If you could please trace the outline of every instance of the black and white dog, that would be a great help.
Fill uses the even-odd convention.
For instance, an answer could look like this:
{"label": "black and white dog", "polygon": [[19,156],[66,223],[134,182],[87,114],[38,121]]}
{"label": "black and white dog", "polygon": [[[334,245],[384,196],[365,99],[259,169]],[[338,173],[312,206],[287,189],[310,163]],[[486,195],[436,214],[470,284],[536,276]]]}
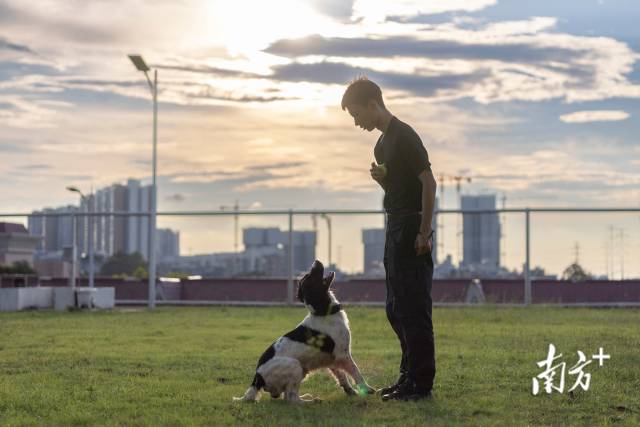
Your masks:
{"label": "black and white dog", "polygon": [[[274,398],[278,398],[284,393],[285,400],[295,402],[304,402],[313,400],[309,394],[299,396],[299,388],[302,381],[310,372],[326,367],[348,395],[365,394],[372,394],[376,391],[367,384],[351,355],[350,346],[350,330],[347,316],[336,299],[330,288],[335,276],[333,271],[325,278],[323,264],[316,260],[313,264],[309,273],[305,274],[299,282],[297,296],[299,301],[303,302],[310,312],[296,328],[276,340],[260,357],[252,384],[242,397],[233,399],[239,401],[258,401],[262,388]],[[356,382],[357,392],[350,384],[347,374]]]}

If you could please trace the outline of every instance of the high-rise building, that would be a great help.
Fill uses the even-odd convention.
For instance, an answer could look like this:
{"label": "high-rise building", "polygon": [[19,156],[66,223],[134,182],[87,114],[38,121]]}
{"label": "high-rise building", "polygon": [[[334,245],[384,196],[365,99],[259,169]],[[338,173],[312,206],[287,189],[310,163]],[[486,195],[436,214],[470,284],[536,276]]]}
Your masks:
{"label": "high-rise building", "polygon": [[[278,228],[271,227],[267,228],[243,228],[243,241],[245,248],[242,257],[246,264],[245,268],[247,272],[251,272],[263,274],[270,276],[285,276],[288,269],[288,232],[283,232]],[[316,231],[294,231],[292,236],[293,250],[293,268],[294,274],[307,270],[315,259]]]}
{"label": "high-rise building", "polygon": [[33,267],[34,263],[34,255],[37,246],[42,237],[30,235],[22,224],[0,222],[0,265],[10,265],[16,262],[24,261]]}
{"label": "high-rise building", "polygon": [[[33,236],[40,236],[41,239],[36,248],[38,253],[61,251],[66,247],[72,247],[72,226],[73,220],[71,214],[80,211],[76,206],[67,206],[53,209],[49,207],[39,211],[34,211],[28,218],[28,222],[29,234]],[[76,217],[76,229],[78,233],[81,227],[80,223]],[[42,216],[39,214],[47,214],[50,216]]]}
{"label": "high-rise building", "polygon": [[294,231],[292,236],[293,250],[293,266],[294,274],[308,270],[316,258],[316,231]]}
{"label": "high-rise building", "polygon": [[[126,252],[126,232],[127,218],[119,215],[102,215],[94,217],[95,238],[94,243],[96,252],[109,256],[119,252]],[[98,190],[95,192],[95,212],[127,212],[127,187],[119,184],[115,184]]]}
{"label": "high-rise building", "polygon": [[[500,240],[501,230],[498,213],[463,213],[463,265],[477,265],[481,264],[491,268],[498,268],[500,265]],[[492,210],[496,209],[496,195],[479,195],[477,196],[461,196],[461,206],[462,210]]]}
{"label": "high-rise building", "polygon": [[[94,241],[96,252],[104,254],[108,256],[112,254],[113,241],[112,237],[113,223],[113,216],[102,215],[94,217],[95,237],[96,237]],[[106,187],[95,192],[95,212],[113,212],[113,187]]]}
{"label": "high-rise building", "polygon": [[367,275],[374,270],[378,271],[383,263],[385,243],[385,229],[362,229],[362,241],[364,245],[364,260],[363,271],[365,275]]}
{"label": "high-rise building", "polygon": [[[69,206],[54,209],[48,208],[38,211],[34,211],[28,220],[29,234],[43,237],[37,247],[38,253],[49,253],[59,251],[72,245],[72,218],[69,214],[76,212],[135,213],[148,212],[150,208],[151,186],[141,186],[140,181],[129,179],[127,185],[115,184],[102,188],[82,199],[79,207]],[[149,218],[144,215],[135,215],[127,216],[106,214],[92,217],[93,231],[94,253],[108,257],[118,252],[129,253],[138,252],[147,260],[149,243]],[[167,234],[170,230],[158,231],[158,239],[164,239],[155,247],[159,255],[168,256],[179,255],[179,233]],[[76,216],[77,234],[76,239],[79,254],[88,253],[89,243],[89,216]],[[38,216],[39,213],[68,214],[56,216]]]}
{"label": "high-rise building", "polygon": [[[127,217],[119,215],[113,217],[112,223],[113,225],[111,238],[113,239],[112,251],[110,255],[120,252],[129,253],[127,249]],[[112,184],[113,194],[113,212],[128,212],[127,199],[127,187],[120,184]]]}
{"label": "high-rise building", "polygon": [[159,261],[169,258],[173,258],[178,257],[180,253],[179,240],[180,233],[167,228],[168,229],[157,229],[156,239],[157,257]]}
{"label": "high-rise building", "polygon": [[[147,216],[129,216],[126,220],[126,237],[125,252],[130,253],[139,252],[146,260],[148,256],[149,236],[149,220]],[[148,212],[150,208],[151,186],[142,186],[138,180],[129,179],[126,188],[126,203],[125,210],[132,213],[143,212]]]}

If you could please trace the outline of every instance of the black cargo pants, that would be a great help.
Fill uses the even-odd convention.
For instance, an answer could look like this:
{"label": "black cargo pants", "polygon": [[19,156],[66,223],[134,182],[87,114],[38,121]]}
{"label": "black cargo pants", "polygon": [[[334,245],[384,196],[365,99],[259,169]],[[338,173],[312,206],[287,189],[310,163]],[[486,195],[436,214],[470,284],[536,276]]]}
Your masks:
{"label": "black cargo pants", "polygon": [[386,302],[386,313],[389,321],[400,342],[402,355],[399,374],[412,380],[421,388],[432,389],[435,375],[435,350],[432,317],[432,302],[431,295],[433,272],[433,263],[431,252],[417,257],[415,249],[415,240],[419,230],[421,219],[421,214],[405,216],[387,216],[387,222],[384,261],[386,276],[387,297]]}

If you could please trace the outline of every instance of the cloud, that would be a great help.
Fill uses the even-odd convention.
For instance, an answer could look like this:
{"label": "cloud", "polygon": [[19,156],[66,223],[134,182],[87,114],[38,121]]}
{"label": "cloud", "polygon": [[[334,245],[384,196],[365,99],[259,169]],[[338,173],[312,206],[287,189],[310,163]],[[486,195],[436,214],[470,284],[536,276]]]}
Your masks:
{"label": "cloud", "polygon": [[307,163],[302,161],[289,161],[283,162],[252,164],[244,166],[239,165],[233,168],[217,170],[209,170],[190,172],[179,172],[168,175],[172,182],[187,183],[217,183],[223,185],[230,185],[235,189],[239,191],[244,191],[249,188],[259,188],[266,185],[265,182],[276,180],[287,180],[295,177],[298,173]]}
{"label": "cloud", "polygon": [[346,21],[352,16],[354,0],[309,0],[312,7],[321,13],[341,21]]}
{"label": "cloud", "polygon": [[165,200],[175,202],[182,202],[187,199],[186,198],[183,194],[179,193],[174,193],[176,194],[172,194],[165,197]]}
{"label": "cloud", "polygon": [[498,0],[458,0],[436,1],[412,0],[396,0],[392,2],[385,0],[356,0],[353,6],[353,19],[357,21],[361,19],[366,21],[383,22],[390,16],[399,17],[408,17],[420,15],[438,14],[453,11],[464,11],[468,12],[477,11],[495,4]]}
{"label": "cloud", "polygon": [[73,181],[89,181],[95,178],[91,175],[83,174],[65,174],[67,175],[63,175],[59,176],[64,180]]}
{"label": "cloud", "polygon": [[189,64],[178,65],[158,64],[154,66],[156,68],[166,70],[187,72],[192,73],[199,73],[211,75],[215,75],[224,77],[245,78],[251,78],[260,77],[260,75],[255,73],[245,72],[235,69],[228,69],[202,64],[191,65]]}
{"label": "cloud", "polygon": [[52,166],[48,164],[29,164],[31,165],[27,165],[21,166],[18,168],[21,170],[47,170],[52,169]]}
{"label": "cloud", "polygon": [[[0,82],[4,81],[11,80],[17,77],[23,77],[32,75],[43,76],[54,76],[59,75],[62,73],[50,65],[45,64],[18,62],[17,60],[5,61],[0,61]],[[8,86],[5,82],[2,86]]]}
{"label": "cloud", "polygon": [[25,153],[34,151],[30,148],[28,143],[24,141],[8,141],[4,139],[0,139],[0,153]]}
{"label": "cloud", "polygon": [[86,87],[101,86],[112,87],[110,86],[125,87],[134,87],[144,85],[144,83],[137,80],[128,80],[124,81],[108,80],[91,79],[69,78],[65,78],[57,80],[61,83],[71,86]]}
{"label": "cloud", "polygon": [[378,39],[368,38],[327,38],[317,35],[295,40],[281,40],[271,45],[265,51],[272,54],[290,57],[317,55],[347,57],[371,57],[375,58],[394,57],[424,58],[432,60],[443,59],[476,60],[495,60],[513,62],[571,61],[580,59],[588,52],[566,47],[538,46],[532,43],[497,42],[485,43],[463,42],[452,40],[427,40],[418,37],[404,36],[390,37]]}
{"label": "cloud", "polygon": [[[0,36],[0,50],[8,50],[23,53],[35,53],[28,46],[20,44],[12,43],[8,41],[4,38]],[[2,10],[0,6],[0,11]]]}
{"label": "cloud", "polygon": [[0,101],[6,108],[0,108],[0,124],[9,127],[29,129],[50,128],[55,126],[55,119],[68,104],[62,103],[53,103],[49,100],[36,100],[24,98],[17,95],[12,95],[8,96],[0,94]]}
{"label": "cloud", "polygon": [[629,113],[618,110],[593,110],[591,111],[580,111],[560,116],[560,120],[566,123],[584,123],[602,121],[619,121],[629,119]]}
{"label": "cloud", "polygon": [[475,83],[487,77],[489,73],[483,69],[472,73],[444,74],[432,76],[416,74],[394,73],[380,72],[365,68],[359,68],[339,63],[322,62],[309,64],[296,63],[275,67],[272,79],[296,82],[308,82],[345,85],[360,74],[365,74],[370,78],[385,87],[407,91],[413,94],[423,96],[434,95],[438,90],[459,89],[465,85]]}
{"label": "cloud", "polygon": [[[18,26],[29,27],[35,32],[42,32],[53,38],[58,36],[85,43],[98,42],[104,42],[117,40],[117,35],[94,24],[75,19],[82,11],[75,10],[76,15],[70,14],[66,16],[60,12],[68,8],[60,4],[46,6],[41,3],[30,5],[25,2],[19,2],[1,1],[0,6],[0,25],[5,28],[9,28]],[[73,2],[74,6],[82,9],[82,2]],[[41,13],[46,9],[48,13]],[[9,5],[13,2],[15,6]]]}
{"label": "cloud", "polygon": [[255,165],[247,167],[246,169],[253,170],[273,170],[290,168],[303,166],[307,164],[307,162],[295,161],[289,161],[291,162],[268,163]]}
{"label": "cloud", "polygon": [[187,97],[191,99],[228,101],[242,103],[267,103],[277,101],[291,100],[300,99],[293,97],[269,96],[231,95],[233,94],[216,94],[215,91],[208,87],[207,87],[198,93],[192,94],[188,94]]}
{"label": "cloud", "polygon": [[[628,77],[633,70],[633,66],[640,58],[627,44],[608,37],[584,37],[547,31],[555,25],[556,19],[547,17],[534,17],[529,20],[496,22],[471,30],[452,24],[414,26],[402,24],[378,26],[376,33],[352,37],[316,35],[276,41],[266,48],[265,52],[292,60],[289,64],[273,66],[274,78],[289,77],[287,71],[300,69],[300,64],[343,63],[343,67],[323,65],[327,74],[310,72],[303,81],[334,82],[345,77],[350,71],[347,66],[355,67],[368,75],[372,69],[387,74],[389,82],[406,74],[433,77],[447,75],[467,76],[469,85],[458,82],[459,90],[449,91],[443,101],[467,97],[484,104],[517,100],[536,101],[560,98],[570,102],[607,99],[613,97],[640,97],[640,85],[633,84]],[[300,79],[298,73],[293,73],[295,78]]]}
{"label": "cloud", "polygon": [[183,174],[177,174],[172,177],[171,182],[176,183],[214,183],[220,185],[229,185],[233,190],[240,191],[245,191],[249,189],[260,188],[266,187],[262,183],[276,179],[284,179],[293,178],[296,174],[277,175],[270,173],[256,173],[245,175],[238,173],[224,173],[217,172],[213,173]]}

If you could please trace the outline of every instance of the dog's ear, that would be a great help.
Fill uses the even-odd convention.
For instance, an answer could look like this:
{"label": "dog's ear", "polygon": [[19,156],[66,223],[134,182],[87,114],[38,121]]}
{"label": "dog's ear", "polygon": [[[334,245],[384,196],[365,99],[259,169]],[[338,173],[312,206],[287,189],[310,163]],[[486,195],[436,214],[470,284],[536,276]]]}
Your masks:
{"label": "dog's ear", "polygon": [[324,282],[325,286],[327,289],[328,290],[332,284],[335,278],[335,272],[331,271],[328,276],[324,279]]}
{"label": "dog's ear", "polygon": [[300,302],[304,302],[303,287],[303,282],[308,279],[309,274],[305,274],[303,277],[298,280],[298,286],[297,293],[297,297]]}

